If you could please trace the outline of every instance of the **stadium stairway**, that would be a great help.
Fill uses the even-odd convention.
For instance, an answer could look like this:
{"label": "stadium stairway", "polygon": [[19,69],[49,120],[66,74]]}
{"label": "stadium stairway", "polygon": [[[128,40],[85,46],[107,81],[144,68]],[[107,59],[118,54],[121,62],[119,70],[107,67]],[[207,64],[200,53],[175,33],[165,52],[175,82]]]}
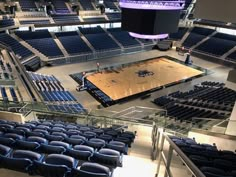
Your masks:
{"label": "stadium stairway", "polygon": [[17,35],[13,34],[11,34],[11,38],[12,37],[20,42],[23,46],[27,48],[31,51],[36,55],[39,57],[40,57],[40,59],[44,61],[48,61],[49,60],[48,57],[47,57],[36,49],[34,48],[26,42],[18,37]]}
{"label": "stadium stairway", "polygon": [[109,36],[113,39],[113,42],[114,40],[121,49],[123,52],[124,48],[123,45],[116,39],[115,38],[113,35],[106,30],[105,31],[108,35]]}
{"label": "stadium stairway", "polygon": [[66,1],[65,4],[70,13],[74,13],[73,12],[70,6]]}
{"label": "stadium stairway", "polygon": [[219,58],[224,59],[228,58],[226,57],[228,56],[234,52],[236,51],[236,46],[224,54]]}
{"label": "stadium stairway", "polygon": [[69,54],[68,53],[60,41],[55,35],[54,33],[50,33],[55,42],[65,57],[69,57]]}
{"label": "stadium stairway", "polygon": [[80,36],[81,38],[93,52],[94,53],[95,53],[95,49],[94,48],[86,38],[85,36],[81,35]]}
{"label": "stadium stairway", "polygon": [[190,48],[193,49],[194,49],[198,47],[199,46],[212,37],[218,32],[216,31],[214,32],[213,33],[209,35],[205,38],[199,42],[195,45]]}
{"label": "stadium stairway", "polygon": [[183,44],[183,43],[187,38],[189,35],[191,31],[192,30],[188,30],[182,38],[179,43],[182,44]]}

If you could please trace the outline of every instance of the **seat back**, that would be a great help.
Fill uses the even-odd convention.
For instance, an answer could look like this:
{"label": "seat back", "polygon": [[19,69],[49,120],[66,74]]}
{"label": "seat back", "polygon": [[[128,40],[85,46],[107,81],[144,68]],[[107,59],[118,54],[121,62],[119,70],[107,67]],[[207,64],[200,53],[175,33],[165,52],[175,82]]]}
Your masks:
{"label": "seat back", "polygon": [[73,157],[72,159],[72,157],[60,154],[51,154],[50,155],[49,154],[45,160],[45,161],[47,164],[56,165],[64,165],[68,167],[69,168],[73,168],[75,164],[75,161]]}
{"label": "seat back", "polygon": [[80,168],[81,171],[93,173],[100,174],[106,174],[108,176],[110,175],[110,171],[108,167],[95,163],[85,162],[85,164],[84,162]]}
{"label": "seat back", "polygon": [[36,142],[32,142],[21,140],[16,140],[16,142],[14,146],[18,149],[31,150],[33,151],[39,148],[40,146],[40,144]]}
{"label": "seat back", "polygon": [[25,150],[15,150],[12,155],[13,158],[20,158],[18,159],[24,158],[28,159],[32,161],[37,161],[41,160],[42,156],[41,154],[31,151]]}
{"label": "seat back", "polygon": [[20,158],[4,157],[5,156],[1,157],[0,165],[2,169],[3,168],[4,168],[17,171],[26,172],[27,172],[28,168],[33,165],[33,163],[30,159],[24,158]]}
{"label": "seat back", "polygon": [[5,137],[0,137],[0,144],[12,147],[14,145],[15,141],[14,139]]}
{"label": "seat back", "polygon": [[48,164],[40,162],[37,162],[37,160],[34,164],[34,173],[41,176],[50,177],[65,177],[65,176],[69,171],[70,169],[64,165],[56,165]]}
{"label": "seat back", "polygon": [[66,149],[64,147],[60,146],[56,146],[44,144],[42,144],[39,149],[40,152],[48,154],[57,153],[55,154],[60,154],[66,151]]}
{"label": "seat back", "polygon": [[110,176],[104,173],[96,173],[80,170],[76,169],[72,169],[71,176],[72,177],[108,177]]}
{"label": "seat back", "polygon": [[44,138],[36,136],[29,136],[27,139],[27,141],[32,142],[36,142],[40,144],[48,144],[48,141]]}
{"label": "seat back", "polygon": [[12,150],[10,147],[0,144],[0,155],[3,156],[7,156]]}

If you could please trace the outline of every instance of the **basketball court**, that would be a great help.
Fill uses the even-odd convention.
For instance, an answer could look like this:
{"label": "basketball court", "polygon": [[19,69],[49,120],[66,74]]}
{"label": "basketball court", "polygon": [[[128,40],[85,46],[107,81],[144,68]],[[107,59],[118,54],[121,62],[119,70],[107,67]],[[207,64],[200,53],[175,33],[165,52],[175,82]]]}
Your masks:
{"label": "basketball court", "polygon": [[88,75],[86,79],[95,85],[99,89],[108,96],[114,101],[119,100],[141,93],[149,91],[174,83],[184,80],[202,75],[204,72],[174,61],[164,57],[156,58],[136,63],[132,63],[124,66],[115,67],[107,69],[103,69],[100,73],[96,72]]}

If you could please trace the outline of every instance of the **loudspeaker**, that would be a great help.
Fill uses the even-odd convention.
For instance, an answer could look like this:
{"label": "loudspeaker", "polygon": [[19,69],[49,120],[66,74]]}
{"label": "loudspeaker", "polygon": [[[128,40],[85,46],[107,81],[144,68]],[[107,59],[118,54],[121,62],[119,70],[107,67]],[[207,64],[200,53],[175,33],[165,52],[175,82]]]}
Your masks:
{"label": "loudspeaker", "polygon": [[172,33],[177,32],[178,28],[179,21],[180,15],[180,10],[150,10],[134,9],[122,8],[122,29],[126,31],[147,35],[154,35]]}

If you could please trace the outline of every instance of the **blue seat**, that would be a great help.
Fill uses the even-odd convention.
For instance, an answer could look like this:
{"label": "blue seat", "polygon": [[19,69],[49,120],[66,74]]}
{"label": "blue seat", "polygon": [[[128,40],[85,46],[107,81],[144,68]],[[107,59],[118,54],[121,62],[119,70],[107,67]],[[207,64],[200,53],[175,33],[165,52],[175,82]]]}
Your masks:
{"label": "blue seat", "polygon": [[212,161],[207,159],[206,157],[194,155],[190,155],[189,157],[192,162],[197,166],[199,167],[206,166],[212,166],[213,164],[213,162]]}
{"label": "blue seat", "polygon": [[16,150],[8,157],[1,157],[1,161],[0,166],[3,168],[5,168],[17,171],[26,172],[30,172],[30,167],[34,166],[33,165],[33,162],[40,161],[42,160],[44,156],[35,152],[23,150]]}
{"label": "blue seat", "polygon": [[74,146],[76,145],[80,145],[84,143],[85,141],[81,139],[73,138],[65,138],[64,141],[65,142]]}
{"label": "blue seat", "polygon": [[63,141],[64,139],[64,137],[55,135],[45,135],[45,138],[49,141]]}
{"label": "blue seat", "polygon": [[66,150],[63,146],[59,146],[46,144],[41,144],[41,145],[39,149],[40,152],[48,154],[53,154],[51,153],[57,154],[61,154],[65,152],[66,152]]}
{"label": "blue seat", "polygon": [[20,140],[24,139],[24,137],[20,135],[13,133],[7,133],[3,135],[5,136],[3,137],[10,138],[11,138],[15,140]]}
{"label": "blue seat", "polygon": [[71,170],[71,168],[76,168],[78,164],[78,160],[77,162],[74,158],[64,155],[60,154],[51,154],[47,156],[43,162],[35,162],[35,170],[37,175],[45,176],[50,177],[64,177],[68,175],[68,174]]}
{"label": "blue seat", "polygon": [[89,139],[87,142],[86,140],[86,145],[90,146],[96,149],[100,149],[104,147],[105,145],[105,141],[101,139],[96,138],[93,138]]}
{"label": "blue seat", "polygon": [[36,142],[40,144],[48,144],[48,140],[44,138],[35,136],[29,136],[26,140],[30,142]]}
{"label": "blue seat", "polygon": [[87,131],[83,133],[83,137],[84,136],[88,139],[95,138],[96,137],[96,133],[95,133],[91,131]]}
{"label": "blue seat", "polygon": [[15,148],[20,149],[35,151],[40,147],[40,144],[36,142],[31,142],[23,140],[16,140],[16,143],[14,145]]}
{"label": "blue seat", "polygon": [[81,165],[80,169],[77,169],[73,168],[72,171],[71,176],[74,177],[111,177],[112,175],[111,171],[106,167],[102,165],[96,163],[92,163],[86,162]]}
{"label": "blue seat", "polygon": [[94,149],[91,147],[84,145],[77,145],[72,148],[74,149],[68,149],[66,153],[68,155],[80,160],[83,160],[88,161],[90,158],[94,153]]}
{"label": "blue seat", "polygon": [[70,138],[79,139],[80,139],[84,141],[86,141],[86,137],[78,135],[71,135]]}
{"label": "blue seat", "polygon": [[100,149],[97,153],[96,151],[92,157],[91,156],[91,161],[101,164],[106,165],[110,167],[115,168],[119,166],[121,167],[122,165],[122,157],[119,152],[111,149],[103,148],[104,149]]}
{"label": "blue seat", "polygon": [[6,133],[12,133],[23,136],[25,135],[25,132],[23,130],[17,129],[6,129]]}
{"label": "blue seat", "polygon": [[[8,156],[10,154],[12,150],[10,147],[0,144],[0,156]],[[0,157],[0,158],[1,158],[2,157]]]}
{"label": "blue seat", "polygon": [[109,143],[112,139],[113,139],[111,135],[110,135],[103,134],[99,136],[96,138],[102,139],[107,142]]}
{"label": "blue seat", "polygon": [[13,138],[1,137],[0,138],[0,144],[5,145],[10,147],[14,146],[15,140]]}
{"label": "blue seat", "polygon": [[81,134],[81,131],[74,129],[70,129],[65,133],[69,136],[73,135],[77,135]]}
{"label": "blue seat", "polygon": [[128,147],[129,146],[125,145],[125,143],[117,141],[113,141],[109,142],[106,146],[106,148],[112,149],[117,151],[126,155],[128,154]]}

